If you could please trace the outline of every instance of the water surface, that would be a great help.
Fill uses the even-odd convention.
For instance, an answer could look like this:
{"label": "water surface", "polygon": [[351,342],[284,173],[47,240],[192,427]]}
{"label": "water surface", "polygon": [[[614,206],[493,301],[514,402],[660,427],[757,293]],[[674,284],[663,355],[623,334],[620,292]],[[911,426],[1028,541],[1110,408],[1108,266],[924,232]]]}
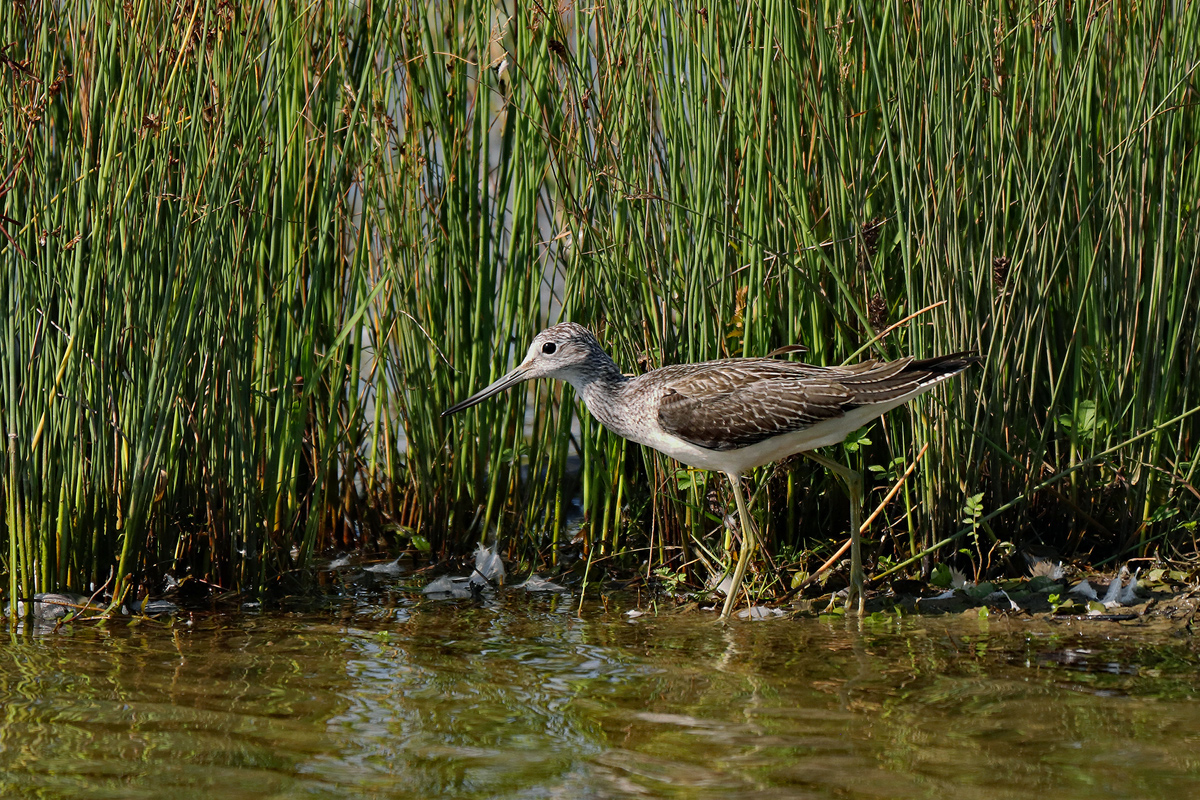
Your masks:
{"label": "water surface", "polygon": [[356,605],[322,614],[187,615],[174,624],[82,625],[52,633],[10,632],[0,650],[0,797],[138,798],[220,797],[539,798],[675,797],[682,798],[1177,798],[1200,795],[1200,712],[1196,648],[1186,630],[1106,623],[922,618],[888,622],[776,620],[718,626],[701,613],[628,619],[621,608],[585,605],[580,617],[572,597],[532,598],[512,593],[482,604],[467,601],[398,609]]}

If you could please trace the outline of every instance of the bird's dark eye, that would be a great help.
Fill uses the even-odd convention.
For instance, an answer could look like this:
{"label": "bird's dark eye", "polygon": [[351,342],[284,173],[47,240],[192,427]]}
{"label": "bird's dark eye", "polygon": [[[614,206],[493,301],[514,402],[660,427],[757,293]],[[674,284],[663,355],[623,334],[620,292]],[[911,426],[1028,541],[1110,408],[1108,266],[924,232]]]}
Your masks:
{"label": "bird's dark eye", "polygon": [[542,352],[547,355],[555,353],[557,348],[556,344],[552,342],[549,342],[543,345]]}

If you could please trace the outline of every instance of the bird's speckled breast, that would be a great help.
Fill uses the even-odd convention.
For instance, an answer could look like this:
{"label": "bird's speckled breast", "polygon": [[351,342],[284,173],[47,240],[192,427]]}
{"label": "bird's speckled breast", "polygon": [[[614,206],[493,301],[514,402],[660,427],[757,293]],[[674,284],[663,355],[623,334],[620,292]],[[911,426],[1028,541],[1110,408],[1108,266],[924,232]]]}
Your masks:
{"label": "bird's speckled breast", "polygon": [[653,448],[687,465],[705,469],[725,471],[728,458],[715,451],[696,446],[664,431],[658,420],[659,404],[664,393],[671,391],[658,372],[653,372],[601,390],[595,385],[582,387],[580,392],[581,398],[591,414],[612,433],[639,444]]}

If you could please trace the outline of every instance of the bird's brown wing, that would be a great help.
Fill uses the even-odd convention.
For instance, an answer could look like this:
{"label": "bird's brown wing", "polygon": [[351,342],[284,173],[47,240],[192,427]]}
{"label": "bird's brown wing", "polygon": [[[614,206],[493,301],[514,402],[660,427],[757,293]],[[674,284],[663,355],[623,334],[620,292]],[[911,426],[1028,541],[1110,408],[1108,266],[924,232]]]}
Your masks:
{"label": "bird's brown wing", "polygon": [[924,360],[904,358],[889,362],[867,361],[850,366],[824,367],[762,359],[743,359],[664,368],[648,375],[654,375],[660,392],[658,420],[665,431],[695,445],[718,451],[740,449],[782,434],[803,430],[823,421],[840,417],[858,406],[884,405],[917,393],[977,362],[972,353],[958,353]]}
{"label": "bird's brown wing", "polygon": [[658,419],[664,431],[698,446],[720,451],[740,449],[782,434],[802,430],[824,420],[841,416],[849,404],[852,408],[852,395],[839,383],[816,372],[801,375],[771,374],[758,377],[752,374],[727,375],[715,370],[711,373],[699,372],[665,383],[659,400]]}

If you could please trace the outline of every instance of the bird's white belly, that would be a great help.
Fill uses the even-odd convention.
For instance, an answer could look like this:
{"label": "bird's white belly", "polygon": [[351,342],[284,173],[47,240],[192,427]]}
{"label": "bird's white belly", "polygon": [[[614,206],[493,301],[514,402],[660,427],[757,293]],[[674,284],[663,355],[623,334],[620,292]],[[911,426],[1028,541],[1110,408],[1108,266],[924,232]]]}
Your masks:
{"label": "bird's white belly", "polygon": [[656,426],[645,426],[627,433],[627,438],[657,450],[689,466],[728,473],[743,474],[755,468],[795,454],[837,444],[873,419],[911,399],[912,394],[886,404],[859,407],[838,418],[823,421],[806,429],[776,436],[761,442],[739,449],[718,451],[700,447],[667,433]]}

